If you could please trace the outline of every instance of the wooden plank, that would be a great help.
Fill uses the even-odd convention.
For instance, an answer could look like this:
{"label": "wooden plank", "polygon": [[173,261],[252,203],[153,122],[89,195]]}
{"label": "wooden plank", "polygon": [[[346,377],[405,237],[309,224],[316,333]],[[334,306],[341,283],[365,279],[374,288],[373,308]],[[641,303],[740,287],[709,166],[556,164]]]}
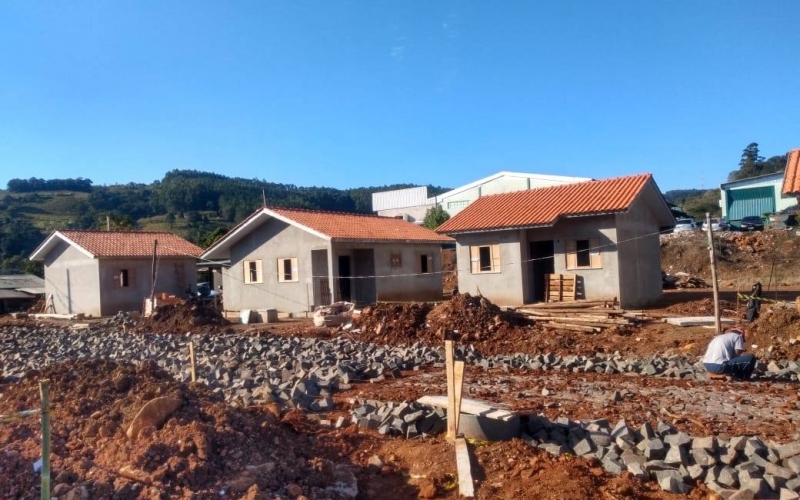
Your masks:
{"label": "wooden plank", "polygon": [[456,435],[455,398],[453,361],[454,363],[453,340],[445,340],[446,369],[447,389],[447,427],[446,438],[450,439],[454,439]]}
{"label": "wooden plank", "polygon": [[559,329],[571,331],[575,331],[589,333],[599,333],[601,330],[601,328],[588,326],[565,324],[567,323],[546,323],[541,326],[552,329]]}
{"label": "wooden plank", "polygon": [[465,439],[461,438],[455,440],[456,461],[459,487],[459,495],[463,497],[470,498],[474,497],[474,486],[471,471],[471,464],[468,447]]}
{"label": "wooden plank", "polygon": [[465,362],[462,360],[456,360],[454,363],[454,382],[455,402],[454,406],[455,410],[455,435],[459,436],[459,429],[461,409],[462,403],[463,383],[465,366]]}
{"label": "wooden plank", "polygon": [[[714,316],[697,316],[695,317],[677,317],[665,318],[665,323],[683,327],[696,326],[715,325],[716,319]],[[728,318],[723,318],[720,320],[722,324],[735,324],[736,320]]]}
{"label": "wooden plank", "polygon": [[[515,413],[492,405],[487,402],[468,398],[462,398],[461,407],[461,412],[473,415],[486,416],[495,419],[505,421],[509,421],[516,417]],[[447,408],[448,398],[442,395],[436,396],[427,395],[419,398],[415,401],[421,404],[443,408]]]}

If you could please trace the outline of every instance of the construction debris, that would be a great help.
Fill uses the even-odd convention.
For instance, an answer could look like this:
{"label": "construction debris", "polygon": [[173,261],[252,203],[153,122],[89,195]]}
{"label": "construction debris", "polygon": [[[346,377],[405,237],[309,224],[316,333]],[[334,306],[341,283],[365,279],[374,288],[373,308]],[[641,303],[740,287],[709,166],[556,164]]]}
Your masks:
{"label": "construction debris", "polygon": [[690,275],[689,273],[681,272],[677,272],[674,274],[662,274],[662,285],[664,289],[676,288],[680,288],[684,289],[689,288],[709,288],[712,286],[703,279],[699,277]]}
{"label": "construction debris", "polygon": [[343,325],[351,321],[355,303],[342,301],[336,302],[327,306],[321,306],[316,309],[313,315],[313,322],[315,326],[320,327],[324,326],[329,327],[335,327]]}

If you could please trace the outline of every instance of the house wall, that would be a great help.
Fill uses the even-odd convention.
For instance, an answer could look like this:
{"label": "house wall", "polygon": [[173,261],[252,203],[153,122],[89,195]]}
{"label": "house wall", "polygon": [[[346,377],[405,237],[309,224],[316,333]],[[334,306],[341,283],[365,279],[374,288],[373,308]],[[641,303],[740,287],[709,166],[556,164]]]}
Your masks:
{"label": "house wall", "polygon": [[412,206],[392,209],[388,209],[377,211],[377,215],[388,217],[396,217],[401,216],[407,221],[421,224],[424,220],[426,214],[429,209],[436,205],[431,204],[424,204],[426,205]]}
{"label": "house wall", "polygon": [[65,242],[61,241],[44,257],[45,286],[46,298],[52,296],[55,312],[59,314],[75,314],[82,313],[87,315],[98,316],[102,315],[101,310],[98,261]]}
{"label": "house wall", "polygon": [[660,241],[657,233],[659,229],[658,220],[650,207],[657,206],[655,202],[649,203],[646,196],[653,196],[652,192],[646,191],[636,199],[627,212],[616,215],[617,232],[619,244],[618,251],[619,257],[620,303],[623,308],[631,308],[644,306],[660,298],[662,294],[661,261]]}
{"label": "house wall", "polygon": [[[554,274],[576,274],[582,282],[583,299],[590,300],[601,300],[619,297],[619,273],[617,249],[615,244],[617,239],[614,216],[605,216],[570,218],[560,220],[551,228],[534,229],[527,232],[527,241],[548,240],[554,240]],[[566,240],[599,238],[601,267],[597,269],[568,269],[567,258]]]}
{"label": "house wall", "polygon": [[[441,245],[437,244],[381,243],[364,242],[366,243],[335,243],[334,248],[334,275],[338,276],[338,255],[352,255],[356,249],[373,249],[375,272],[376,301],[426,301],[441,300],[443,296],[441,268],[442,270]],[[420,255],[429,255],[433,257],[428,273],[420,274]],[[400,254],[400,267],[392,267],[392,254]],[[358,287],[363,280],[357,279],[352,281],[352,287]]]}
{"label": "house wall", "polygon": [[[223,303],[226,311],[240,311],[244,309],[258,309],[273,308],[283,312],[302,312],[312,310],[314,303],[314,288],[312,268],[312,250],[327,250],[329,245],[326,240],[308,232],[297,228],[277,219],[270,219],[251,231],[230,248],[231,266],[223,271]],[[298,281],[282,283],[278,281],[277,262],[278,258],[297,258],[298,274]],[[262,260],[262,283],[244,283],[244,261]]]}
{"label": "house wall", "polygon": [[[480,233],[456,235],[457,243],[456,247],[458,267],[458,289],[460,293],[481,294],[493,302],[500,305],[520,305],[523,300],[523,287],[527,280],[522,273],[522,258],[520,241],[521,231],[497,231],[489,233]],[[500,253],[500,273],[488,273],[472,274],[470,267],[470,246],[495,245],[499,245]]]}
{"label": "house wall", "polygon": [[[99,282],[101,310],[101,315],[113,315],[121,311],[142,311],[144,299],[150,296],[152,285],[152,259],[100,259],[99,264]],[[197,282],[197,268],[195,259],[177,259],[163,258],[158,260],[155,293],[167,293],[185,298],[187,289],[195,290]],[[122,270],[126,270],[128,274],[128,287],[120,287],[120,275]]]}

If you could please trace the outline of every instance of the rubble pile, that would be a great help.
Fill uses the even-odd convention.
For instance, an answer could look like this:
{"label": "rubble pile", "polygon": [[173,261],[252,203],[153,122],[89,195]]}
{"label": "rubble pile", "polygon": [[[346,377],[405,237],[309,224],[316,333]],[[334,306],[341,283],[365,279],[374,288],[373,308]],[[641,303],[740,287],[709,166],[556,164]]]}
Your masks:
{"label": "rubble pile", "polygon": [[533,324],[522,316],[510,311],[504,311],[484,297],[465,294],[455,294],[450,300],[434,305],[426,303],[381,303],[364,309],[354,322],[354,331],[360,340],[396,345],[421,341],[427,345],[440,345],[445,336],[466,343],[474,344],[488,353],[510,342],[524,342],[529,339],[532,332],[527,326]]}
{"label": "rubble pile", "polygon": [[702,278],[683,272],[678,272],[674,274],[662,274],[662,285],[664,289],[677,288],[711,288],[710,284]]}
{"label": "rubble pile", "polygon": [[224,317],[212,301],[190,300],[175,304],[169,304],[158,307],[153,315],[138,322],[135,329],[140,332],[175,333],[182,333],[194,330],[198,327],[203,327],[205,331],[214,330],[223,330],[229,323]]}
{"label": "rubble pile", "polygon": [[[204,499],[221,498],[243,499],[272,498],[276,495],[291,499],[303,494],[310,498],[354,498],[357,493],[353,472],[343,481],[344,465],[334,463],[329,453],[280,423],[275,416],[261,409],[239,409],[227,405],[221,395],[202,385],[187,385],[176,381],[153,363],[133,364],[94,360],[52,365],[38,373],[32,373],[18,384],[4,387],[0,404],[0,413],[9,413],[36,406],[38,402],[38,379],[50,378],[52,401],[52,495],[62,498],[126,499],[175,497]],[[0,498],[39,498],[38,476],[29,471],[41,452],[36,419],[27,419],[0,426],[0,442],[8,443],[3,449],[3,466],[0,470]],[[143,428],[131,435],[129,428],[137,413],[149,401],[159,397],[174,400],[178,409],[167,416],[163,424]]]}

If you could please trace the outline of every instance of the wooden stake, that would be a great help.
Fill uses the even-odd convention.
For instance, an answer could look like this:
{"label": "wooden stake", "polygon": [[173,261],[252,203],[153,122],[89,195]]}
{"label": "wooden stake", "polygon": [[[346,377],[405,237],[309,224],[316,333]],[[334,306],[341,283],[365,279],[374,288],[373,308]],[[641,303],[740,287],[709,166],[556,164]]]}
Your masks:
{"label": "wooden stake", "polygon": [[194,348],[194,342],[190,340],[189,345],[190,360],[191,368],[191,380],[193,383],[196,382],[196,364]]}
{"label": "wooden stake", "polygon": [[719,304],[719,293],[717,275],[715,249],[714,251],[711,223],[711,217],[709,212],[706,212],[706,218],[707,234],[709,251],[711,266],[712,281],[715,318],[715,326],[717,334],[722,333],[721,318],[721,314]]}
{"label": "wooden stake", "polygon": [[50,500],[50,468],[50,425],[49,402],[49,380],[42,380],[40,383],[41,407],[42,445],[41,491],[41,500]]}
{"label": "wooden stake", "polygon": [[462,360],[456,360],[454,363],[454,401],[455,427],[454,432],[457,437],[459,434],[460,416],[462,404],[463,378],[464,378],[465,362]]}
{"label": "wooden stake", "polygon": [[447,413],[447,428],[446,439],[454,439],[456,435],[455,397],[454,374],[454,349],[452,340],[445,340],[446,373],[448,402]]}
{"label": "wooden stake", "polygon": [[461,497],[474,497],[474,487],[471,472],[471,464],[468,447],[465,439],[460,438],[455,440],[456,461],[458,477],[459,493]]}

